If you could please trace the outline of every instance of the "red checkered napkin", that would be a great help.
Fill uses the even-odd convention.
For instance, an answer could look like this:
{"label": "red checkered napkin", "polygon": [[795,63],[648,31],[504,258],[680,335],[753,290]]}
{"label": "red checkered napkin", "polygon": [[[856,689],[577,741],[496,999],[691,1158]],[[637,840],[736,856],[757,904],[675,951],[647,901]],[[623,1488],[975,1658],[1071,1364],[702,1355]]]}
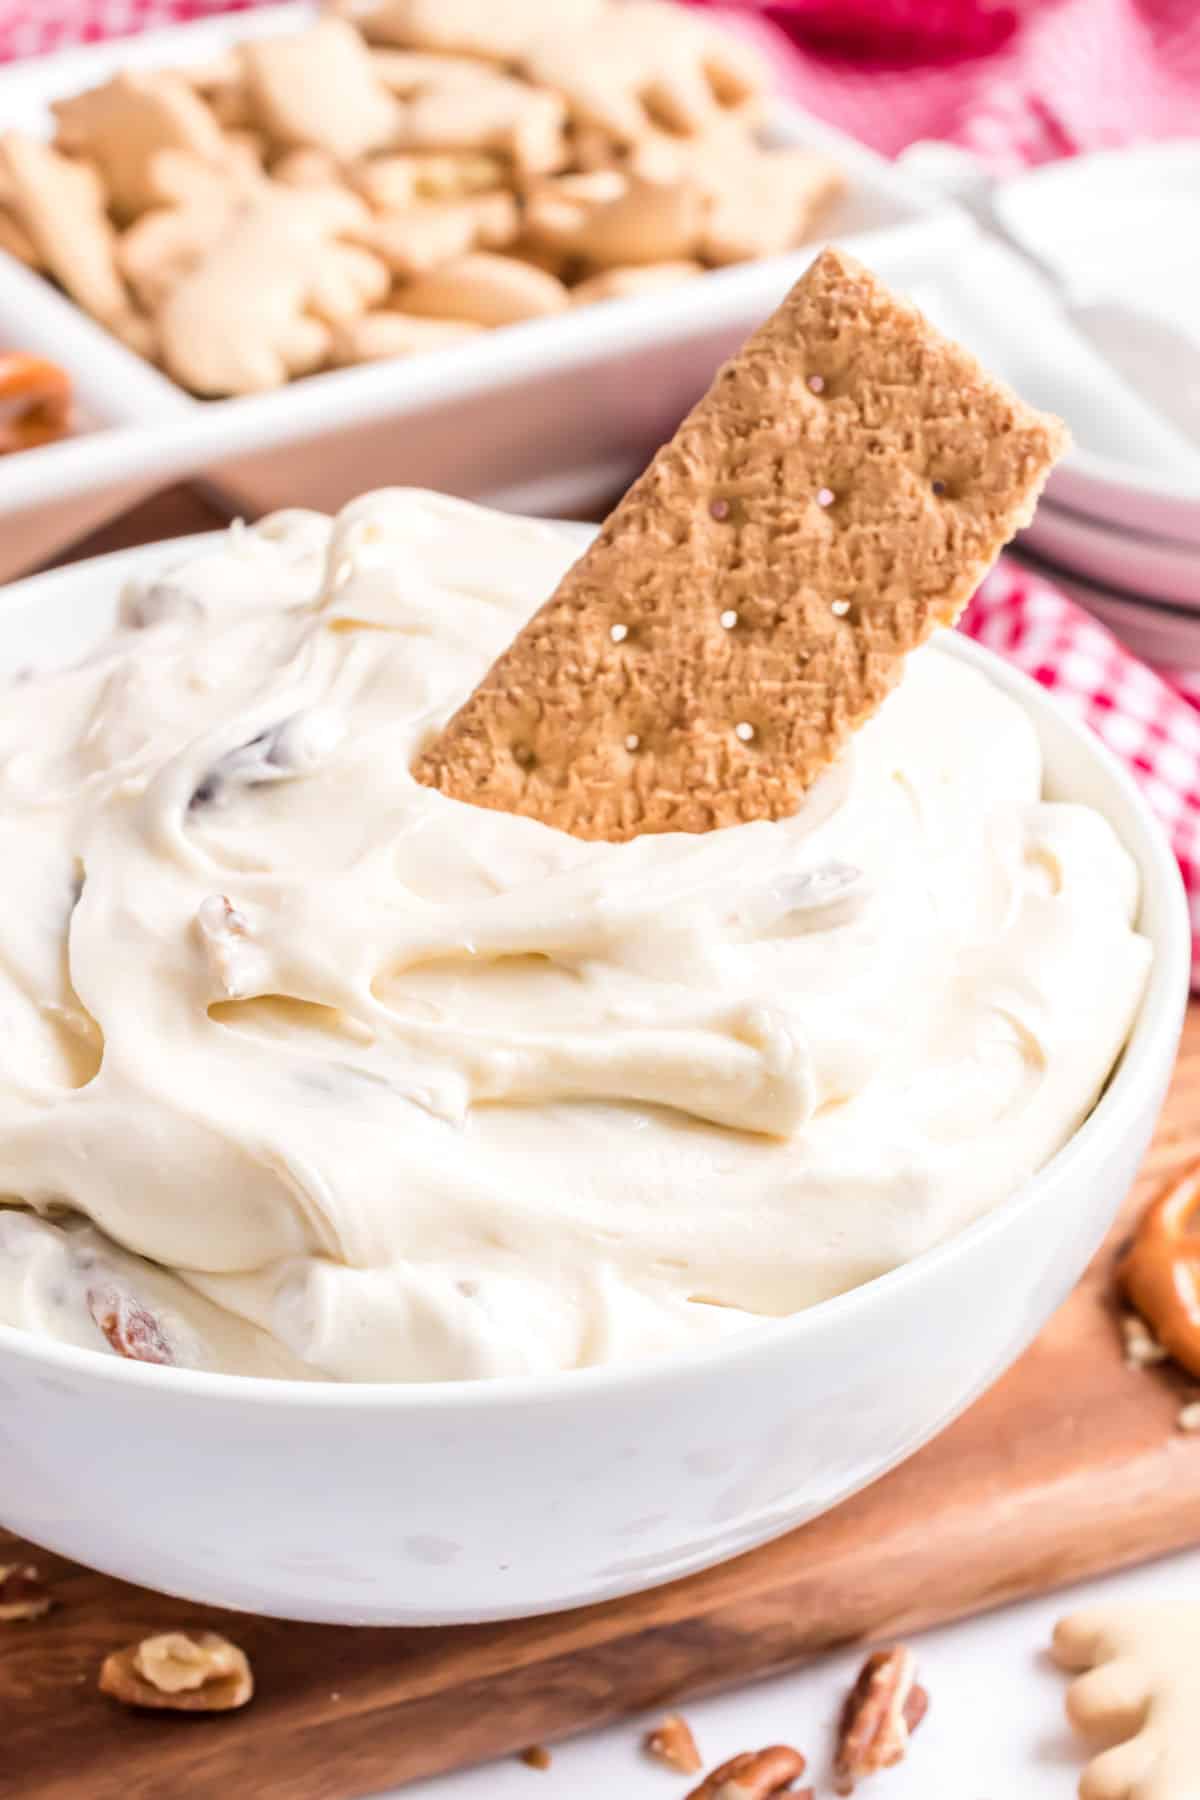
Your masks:
{"label": "red checkered napkin", "polygon": [[1110,631],[1044,580],[1007,558],[983,582],[961,621],[961,629],[1051,690],[1059,703],[1093,729],[1111,751],[1125,763],[1165,829],[1178,859],[1189,899],[1191,916],[1193,986],[1200,988],[1200,713],[1180,691],[1127,651]]}
{"label": "red checkered napkin", "polygon": [[[890,155],[918,138],[944,138],[962,142],[998,167],[1015,168],[1081,150],[1195,133],[1200,103],[1200,5],[1197,0],[693,0],[736,13],[776,59],[781,79],[799,103]],[[0,0],[0,61],[251,7],[261,0]]]}
{"label": "red checkered napkin", "polygon": [[1103,149],[1133,141],[1195,135],[1200,112],[1200,4],[1195,0],[692,0],[738,14],[765,36],[771,26],[791,40],[793,55],[777,58],[781,79],[798,103],[889,155],[920,139],[944,139],[965,145],[999,170],[1013,170],[1081,151]]}
{"label": "red checkered napkin", "polygon": [[260,0],[0,0],[0,61],[30,56],[249,8]]}

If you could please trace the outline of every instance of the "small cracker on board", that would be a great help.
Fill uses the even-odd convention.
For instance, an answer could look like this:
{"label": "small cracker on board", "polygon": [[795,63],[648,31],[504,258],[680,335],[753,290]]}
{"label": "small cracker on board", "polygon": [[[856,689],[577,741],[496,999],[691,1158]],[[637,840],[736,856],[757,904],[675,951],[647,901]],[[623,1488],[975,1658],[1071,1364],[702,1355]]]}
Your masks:
{"label": "small cracker on board", "polygon": [[1107,1603],[1082,1610],[1056,1623],[1052,1653],[1059,1666],[1079,1673],[1067,1692],[1067,1714],[1080,1733],[1101,1749],[1085,1768],[1078,1787],[1081,1800],[1181,1800],[1197,1792],[1197,1769],[1200,1765],[1200,1603],[1192,1599],[1160,1602]]}
{"label": "small cracker on board", "polygon": [[611,515],[598,537],[415,765],[416,778],[458,800],[531,817],[583,838],[623,841],[648,832],[697,831],[794,814],[806,791],[899,680],[906,656],[939,626],[952,624],[1006,540],[1029,519],[1046,475],[1067,441],[1061,422],[1030,409],[849,256],[829,248],[731,362]]}

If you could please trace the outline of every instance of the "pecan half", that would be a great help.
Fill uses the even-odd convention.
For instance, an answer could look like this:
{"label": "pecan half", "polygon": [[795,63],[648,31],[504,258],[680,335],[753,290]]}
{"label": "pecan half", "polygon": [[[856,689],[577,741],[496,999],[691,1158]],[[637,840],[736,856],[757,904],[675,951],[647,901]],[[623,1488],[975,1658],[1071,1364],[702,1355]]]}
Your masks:
{"label": "pecan half", "polygon": [[43,1617],[53,1606],[54,1602],[36,1566],[31,1564],[0,1564],[0,1622],[28,1621]]}
{"label": "pecan half", "polygon": [[673,1770],[683,1774],[696,1774],[704,1767],[693,1734],[686,1720],[680,1714],[670,1714],[644,1736],[643,1745],[646,1754]]}
{"label": "pecan half", "polygon": [[160,1325],[153,1315],[137,1302],[107,1289],[89,1289],[86,1299],[93,1320],[114,1351],[126,1358],[154,1364],[171,1365],[175,1360],[172,1349]]}
{"label": "pecan half", "polygon": [[108,1655],[98,1676],[100,1690],[127,1705],[146,1708],[207,1712],[232,1710],[247,1704],[255,1689],[248,1659],[238,1647],[216,1633],[204,1631],[178,1631],[153,1636]]}
{"label": "pecan half", "polygon": [[803,1796],[795,1793],[792,1784],[803,1772],[806,1765],[804,1756],[790,1746],[774,1745],[752,1752],[741,1753],[715,1769],[687,1796],[687,1800],[770,1800],[774,1796],[787,1793],[795,1800],[803,1800]]}
{"label": "pecan half", "polygon": [[915,1684],[916,1664],[912,1650],[902,1645],[870,1654],[844,1704],[840,1720],[833,1773],[835,1791],[840,1795],[850,1795],[857,1780],[900,1762],[905,1755],[910,1735],[926,1714],[929,1699],[924,1689]]}

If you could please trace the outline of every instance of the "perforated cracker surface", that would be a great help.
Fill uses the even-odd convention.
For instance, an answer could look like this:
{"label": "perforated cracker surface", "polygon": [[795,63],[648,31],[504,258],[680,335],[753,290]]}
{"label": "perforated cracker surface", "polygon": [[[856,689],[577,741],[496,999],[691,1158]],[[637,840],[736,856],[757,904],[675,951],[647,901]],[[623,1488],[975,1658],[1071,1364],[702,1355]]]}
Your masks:
{"label": "perforated cracker surface", "polygon": [[1061,423],[1030,409],[849,256],[827,249],[731,363],[611,515],[600,535],[418,762],[417,778],[462,801],[528,815],[584,838],[624,840],[646,832],[704,831],[748,820],[785,817],[900,678],[907,653],[956,617],[1006,540],[1029,518],[1045,477],[1067,438]]}

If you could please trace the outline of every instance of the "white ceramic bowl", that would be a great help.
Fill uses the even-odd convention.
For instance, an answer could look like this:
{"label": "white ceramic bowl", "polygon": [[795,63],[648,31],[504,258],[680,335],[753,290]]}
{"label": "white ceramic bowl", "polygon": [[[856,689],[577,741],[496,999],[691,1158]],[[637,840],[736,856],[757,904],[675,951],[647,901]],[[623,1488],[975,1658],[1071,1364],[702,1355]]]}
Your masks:
{"label": "white ceramic bowl", "polygon": [[[385,1624],[437,1624],[534,1614],[645,1588],[734,1555],[816,1516],[884,1472],[949,1422],[1019,1354],[1071,1287],[1106,1230],[1144,1152],[1172,1069],[1187,987],[1190,938],[1182,885],[1166,842],[1124,771],[1035,685],[970,642],[948,633],[925,654],[951,655],[981,669],[1027,708],[1043,740],[1050,792],[1092,804],[1109,817],[1142,869],[1142,928],[1155,944],[1154,972],[1129,1044],[1102,1099],[1074,1138],[1025,1189],[945,1245],[852,1292],[719,1345],[645,1365],[533,1378],[418,1386],[273,1383],[127,1363],[0,1327],[0,1517],[30,1539],[116,1575],[203,1602],[310,1620]],[[108,629],[118,578],[149,559],[171,560],[179,546],[158,546],[61,571],[9,589],[0,602],[0,664],[43,662],[84,647]]]}

